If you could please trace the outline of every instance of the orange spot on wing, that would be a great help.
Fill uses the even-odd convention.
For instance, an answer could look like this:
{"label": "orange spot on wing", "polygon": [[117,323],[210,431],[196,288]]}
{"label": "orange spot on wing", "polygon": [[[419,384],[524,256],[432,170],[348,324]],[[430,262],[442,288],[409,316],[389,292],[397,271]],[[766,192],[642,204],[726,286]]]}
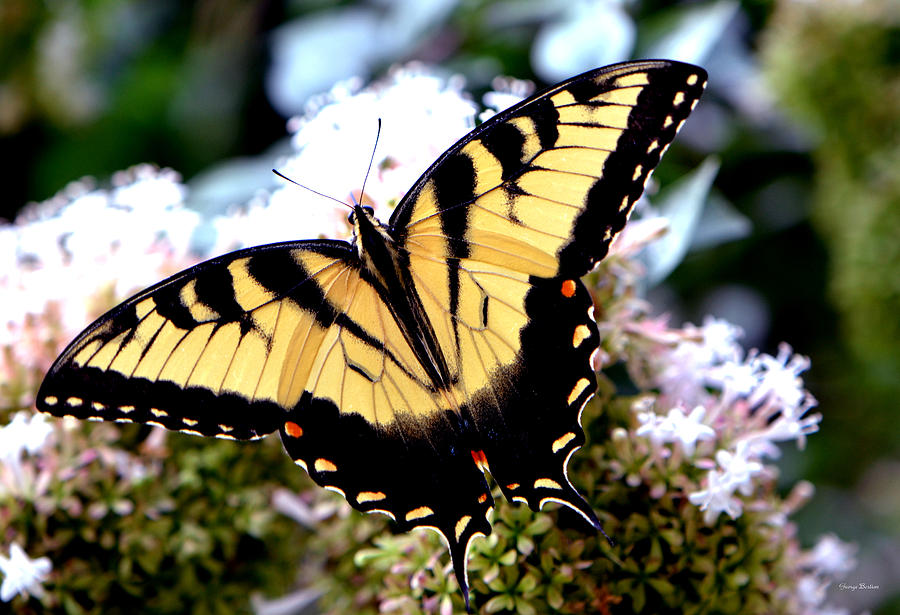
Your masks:
{"label": "orange spot on wing", "polygon": [[285,423],[284,428],[285,432],[290,436],[294,438],[302,437],[303,433],[303,429],[297,424],[289,421]]}
{"label": "orange spot on wing", "polygon": [[470,452],[475,463],[478,468],[483,472],[487,471],[489,467],[487,461],[486,457],[483,450],[472,450]]}
{"label": "orange spot on wing", "polygon": [[576,291],[576,284],[574,280],[564,280],[561,287],[561,291],[563,295],[568,298],[573,297]]}

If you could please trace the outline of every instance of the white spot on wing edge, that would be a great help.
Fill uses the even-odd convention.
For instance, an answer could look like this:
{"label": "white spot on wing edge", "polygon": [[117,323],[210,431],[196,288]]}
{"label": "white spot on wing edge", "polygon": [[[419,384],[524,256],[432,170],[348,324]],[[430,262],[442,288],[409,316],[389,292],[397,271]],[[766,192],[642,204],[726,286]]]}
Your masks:
{"label": "white spot on wing edge", "polygon": [[600,353],[600,348],[598,345],[592,352],[589,359],[589,366],[593,369],[596,364],[598,357]]}
{"label": "white spot on wing edge", "polygon": [[589,525],[594,526],[594,521],[581,510],[569,502],[559,498],[550,496],[540,499],[538,508],[543,510],[543,506],[549,501],[561,504],[573,510],[582,516],[586,520]]}
{"label": "white spot on wing edge", "polygon": [[[563,474],[567,484],[573,491],[575,488],[570,479],[568,473],[568,466],[571,458],[582,446],[574,446],[568,453],[562,464]],[[550,497],[542,499],[539,503],[539,508],[542,508],[545,501],[557,501],[571,508],[583,516],[587,520],[589,524],[593,525],[593,521],[586,516],[583,512],[574,507],[568,502],[557,500]],[[593,393],[585,399],[578,412],[577,421],[579,428],[582,424],[582,416],[584,408],[593,397]]]}
{"label": "white spot on wing edge", "polygon": [[330,485],[324,485],[323,488],[338,494],[346,499],[346,495],[344,491],[340,488],[336,486]]}
{"label": "white spot on wing edge", "polygon": [[383,509],[371,509],[364,511],[368,514],[372,514],[377,513],[385,515],[392,519],[394,521],[396,521],[396,516],[390,511]]}

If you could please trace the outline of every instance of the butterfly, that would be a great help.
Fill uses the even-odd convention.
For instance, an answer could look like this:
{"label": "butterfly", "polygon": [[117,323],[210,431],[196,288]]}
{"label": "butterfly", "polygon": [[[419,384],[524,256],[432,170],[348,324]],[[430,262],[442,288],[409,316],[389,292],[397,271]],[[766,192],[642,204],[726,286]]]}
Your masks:
{"label": "butterfly", "polygon": [[287,454],[320,485],[343,495],[356,510],[388,514],[401,530],[428,527],[443,535],[468,608],[467,553],[474,537],[490,534],[493,500],[488,473],[506,498],[536,510],[553,501],[578,512],[591,528],[601,528],[595,513],[567,479],[567,461],[586,442],[579,416],[597,386],[591,360],[600,343],[590,294],[579,279],[602,259],[642,193],[648,177],[698,101],[706,82],[705,70],[688,64],[657,60],[622,63],[590,71],[544,90],[484,122],[442,154],[400,201],[386,225],[369,208],[355,203],[350,214],[353,240],[304,240],[253,247],[208,260],[146,289],[99,318],[69,345],[47,373],[36,398],[37,409],[59,416],[153,425],[190,434],[249,441],[278,431]]}

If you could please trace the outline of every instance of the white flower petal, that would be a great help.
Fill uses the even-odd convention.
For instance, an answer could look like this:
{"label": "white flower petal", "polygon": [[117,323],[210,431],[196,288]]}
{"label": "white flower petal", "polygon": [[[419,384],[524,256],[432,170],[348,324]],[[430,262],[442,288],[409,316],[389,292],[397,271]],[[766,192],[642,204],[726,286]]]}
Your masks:
{"label": "white flower petal", "polygon": [[4,578],[0,591],[0,600],[7,602],[17,595],[32,595],[39,598],[44,595],[44,590],[41,584],[53,568],[49,558],[43,557],[34,560],[30,559],[18,543],[13,543],[10,548],[10,558],[0,556],[0,571]]}

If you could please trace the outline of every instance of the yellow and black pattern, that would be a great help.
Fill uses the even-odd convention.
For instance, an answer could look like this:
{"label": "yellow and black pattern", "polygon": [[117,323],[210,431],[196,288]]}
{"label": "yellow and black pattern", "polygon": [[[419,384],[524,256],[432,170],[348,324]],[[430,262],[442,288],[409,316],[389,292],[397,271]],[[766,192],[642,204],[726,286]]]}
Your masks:
{"label": "yellow and black pattern", "polygon": [[191,434],[251,440],[278,430],[289,455],[320,485],[342,494],[358,510],[388,514],[403,529],[428,526],[445,536],[461,588],[467,600],[466,553],[473,537],[491,532],[488,516],[493,504],[486,474],[490,474],[507,499],[538,509],[549,501],[568,505],[599,529],[595,514],[570,483],[566,473],[568,459],[585,442],[579,414],[597,386],[590,359],[600,343],[590,295],[579,279],[605,256],[612,238],[621,230],[650,173],[696,103],[706,82],[703,69],[663,60],[620,64],[590,72],[558,85],[490,119],[447,151],[416,183],[384,226],[359,204],[353,208],[354,241],[299,241],[252,248],[210,260],[149,288],[106,314],[73,341],[51,368],[37,396],[38,409],[60,416],[151,424]]}
{"label": "yellow and black pattern", "polygon": [[407,196],[409,206],[397,208],[391,222],[411,250],[494,263],[509,269],[543,277],[569,276],[580,277],[605,255],[612,238],[621,230],[653,169],[697,103],[706,85],[706,72],[697,67],[665,61],[647,61],[620,64],[589,72],[557,85],[497,115],[453,146],[423,175]]}
{"label": "yellow and black pattern", "polygon": [[299,371],[309,371],[324,330],[347,317],[323,298],[327,289],[347,268],[342,261],[350,251],[345,243],[319,241],[265,246],[237,252],[202,263],[146,290],[105,314],[71,343],[50,370],[38,394],[38,407],[59,416],[146,423],[188,433],[232,439],[254,439],[277,430],[283,421],[284,408],[300,400],[293,376]]}

